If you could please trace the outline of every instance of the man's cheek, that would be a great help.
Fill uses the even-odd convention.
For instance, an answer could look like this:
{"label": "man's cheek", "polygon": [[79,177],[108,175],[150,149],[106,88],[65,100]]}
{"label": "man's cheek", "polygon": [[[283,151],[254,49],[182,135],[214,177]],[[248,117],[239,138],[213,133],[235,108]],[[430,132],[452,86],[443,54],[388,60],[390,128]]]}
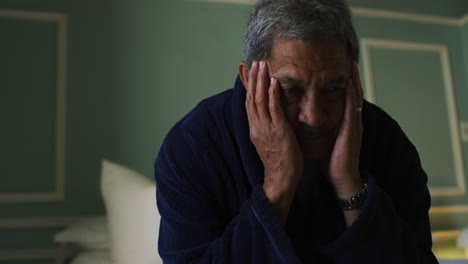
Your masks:
{"label": "man's cheek", "polygon": [[299,109],[298,105],[294,104],[288,104],[284,103],[282,104],[284,112],[286,116],[286,118],[293,128],[297,126],[298,121],[298,117],[300,109]]}

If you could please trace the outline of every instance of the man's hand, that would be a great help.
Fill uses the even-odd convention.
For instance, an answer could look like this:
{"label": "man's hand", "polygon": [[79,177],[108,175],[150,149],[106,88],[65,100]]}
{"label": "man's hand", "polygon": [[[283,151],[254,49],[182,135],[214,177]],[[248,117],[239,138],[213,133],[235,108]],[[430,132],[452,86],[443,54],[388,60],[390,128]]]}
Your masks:
{"label": "man's hand", "polygon": [[269,85],[268,70],[267,63],[254,61],[249,72],[249,78],[246,97],[246,107],[250,129],[250,137],[264,165],[264,183],[263,188],[267,197],[272,205],[282,224],[285,224],[294,195],[296,187],[303,173],[303,157],[296,137],[290,125],[287,120],[281,104],[279,83],[275,78],[271,78],[271,82]]}
{"label": "man's hand", "polygon": [[[361,86],[359,74],[356,62],[352,62],[351,69],[351,77],[346,88],[346,102],[345,111],[339,132],[326,171],[339,199],[347,198],[359,192],[365,187],[359,173],[359,160],[363,130],[362,121],[363,91]],[[345,211],[345,216],[348,227],[356,220],[359,214],[360,210],[353,210],[349,211]]]}

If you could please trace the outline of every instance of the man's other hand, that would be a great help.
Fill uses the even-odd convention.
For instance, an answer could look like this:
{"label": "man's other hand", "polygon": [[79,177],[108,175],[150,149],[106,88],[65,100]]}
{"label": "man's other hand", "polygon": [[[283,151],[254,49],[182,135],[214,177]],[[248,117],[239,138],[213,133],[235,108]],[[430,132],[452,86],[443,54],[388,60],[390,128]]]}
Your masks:
{"label": "man's other hand", "polygon": [[[328,164],[322,165],[332,184],[339,199],[343,199],[348,198],[362,190],[365,185],[360,177],[359,166],[359,161],[363,130],[362,119],[363,93],[358,70],[356,62],[351,62],[351,77],[346,88],[346,102],[345,111],[339,132]],[[345,219],[348,227],[352,225],[359,215],[361,209],[349,210],[344,211]]]}

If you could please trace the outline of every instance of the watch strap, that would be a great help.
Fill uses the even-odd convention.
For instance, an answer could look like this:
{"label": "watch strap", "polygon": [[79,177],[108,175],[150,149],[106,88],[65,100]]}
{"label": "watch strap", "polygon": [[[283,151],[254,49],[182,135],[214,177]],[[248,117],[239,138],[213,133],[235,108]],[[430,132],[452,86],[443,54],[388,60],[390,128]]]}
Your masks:
{"label": "watch strap", "polygon": [[343,199],[337,199],[338,201],[338,206],[343,210],[351,210],[361,208],[364,204],[367,198],[368,192],[368,186],[366,182],[363,189],[359,192],[347,198]]}

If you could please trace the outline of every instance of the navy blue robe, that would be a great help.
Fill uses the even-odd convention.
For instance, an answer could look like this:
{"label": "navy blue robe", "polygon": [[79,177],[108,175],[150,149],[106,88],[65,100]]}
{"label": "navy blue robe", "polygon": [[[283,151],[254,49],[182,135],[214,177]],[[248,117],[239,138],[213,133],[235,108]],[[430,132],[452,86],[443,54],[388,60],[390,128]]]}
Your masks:
{"label": "navy blue robe", "polygon": [[332,187],[317,173],[317,181],[302,184],[307,189],[295,197],[285,226],[281,225],[262,189],[263,179],[263,165],[249,137],[249,128],[245,106],[245,89],[238,76],[234,88],[221,93],[203,101],[173,127],[164,140],[155,163],[155,176],[157,187],[157,203],[161,218],[159,237],[159,253],[165,263],[313,263],[321,264],[334,263],[384,264],[389,263],[433,264],[438,262],[431,251],[432,245],[428,212],[430,205],[430,196],[427,186],[427,176],[423,170],[416,150],[395,121],[378,107],[367,102],[363,106],[363,137],[360,160],[360,175],[368,181],[369,191],[367,199],[358,218],[351,227],[346,228],[342,212],[338,209]]}

